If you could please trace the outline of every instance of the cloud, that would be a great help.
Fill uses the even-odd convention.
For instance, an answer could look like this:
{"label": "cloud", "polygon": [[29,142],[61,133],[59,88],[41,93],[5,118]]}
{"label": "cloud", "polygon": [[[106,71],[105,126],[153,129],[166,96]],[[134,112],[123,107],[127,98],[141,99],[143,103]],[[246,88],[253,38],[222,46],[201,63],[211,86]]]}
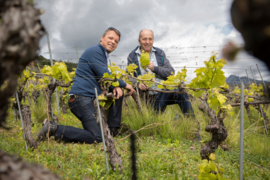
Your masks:
{"label": "cloud", "polygon": [[[108,27],[112,26],[118,29],[122,34],[120,43],[115,51],[111,55],[111,60],[117,63],[126,62],[127,55],[138,45],[138,35],[140,30],[147,28],[153,30],[155,35],[155,40],[154,45],[164,49],[174,67],[192,66],[196,67],[203,66],[203,61],[210,57],[212,50],[219,52],[228,39],[232,39],[238,44],[243,44],[243,40],[240,34],[233,28],[230,17],[230,7],[233,0],[172,0],[168,1],[160,0],[95,0],[36,0],[37,7],[46,10],[45,14],[41,16],[42,22],[49,33],[54,59],[61,59],[77,61],[75,47],[76,44],[80,56],[86,48],[98,44],[101,36]],[[229,63],[228,67],[247,67],[259,63],[262,69],[264,65],[245,53],[240,55],[236,63]],[[46,36],[40,41],[41,50],[41,54],[48,58],[48,48]],[[242,70],[234,70],[234,72],[225,70],[227,75],[231,72],[244,74]],[[195,71],[191,69],[190,72]]]}

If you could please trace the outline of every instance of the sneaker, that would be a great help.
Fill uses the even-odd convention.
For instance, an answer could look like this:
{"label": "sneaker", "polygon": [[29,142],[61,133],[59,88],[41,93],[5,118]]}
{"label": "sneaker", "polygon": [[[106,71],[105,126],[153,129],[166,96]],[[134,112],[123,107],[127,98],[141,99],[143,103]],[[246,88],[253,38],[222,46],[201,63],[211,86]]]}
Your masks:
{"label": "sneaker", "polygon": [[[53,136],[57,130],[58,126],[55,122],[51,121],[50,121],[46,118],[43,122],[43,126],[38,135],[38,139],[36,140],[40,141],[44,141],[46,138],[49,131],[49,137]],[[50,130],[49,127],[49,122],[50,124]]]}

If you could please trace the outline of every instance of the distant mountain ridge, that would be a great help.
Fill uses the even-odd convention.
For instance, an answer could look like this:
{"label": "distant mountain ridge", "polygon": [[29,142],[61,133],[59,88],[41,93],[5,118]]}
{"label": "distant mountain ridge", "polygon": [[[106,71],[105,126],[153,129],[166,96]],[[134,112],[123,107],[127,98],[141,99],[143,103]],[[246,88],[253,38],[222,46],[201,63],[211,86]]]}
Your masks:
{"label": "distant mountain ridge", "polygon": [[[234,84],[240,84],[242,82],[245,84],[249,84],[254,83],[254,79],[249,78],[245,76],[244,77],[234,76],[236,75],[231,75],[227,78],[226,79],[227,84],[233,85]],[[255,80],[257,84],[261,84],[264,82],[261,80]],[[263,81],[267,84],[270,84],[270,82],[268,81]]]}

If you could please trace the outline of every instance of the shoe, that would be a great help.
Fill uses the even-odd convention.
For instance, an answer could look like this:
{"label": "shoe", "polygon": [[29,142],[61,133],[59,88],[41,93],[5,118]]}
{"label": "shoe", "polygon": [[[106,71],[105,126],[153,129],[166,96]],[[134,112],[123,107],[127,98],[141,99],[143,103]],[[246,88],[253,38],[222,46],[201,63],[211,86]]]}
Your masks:
{"label": "shoe", "polygon": [[[46,139],[48,132],[49,129],[49,137],[53,136],[57,130],[58,129],[58,125],[54,122],[52,121],[48,121],[47,117],[43,122],[43,126],[38,135],[38,139],[36,140],[40,141],[44,141]],[[50,124],[50,130],[49,127],[49,122]]]}
{"label": "shoe", "polygon": [[113,137],[115,137],[119,135],[121,136],[123,134],[117,130],[119,129],[115,127],[111,128],[110,127],[110,132]]}

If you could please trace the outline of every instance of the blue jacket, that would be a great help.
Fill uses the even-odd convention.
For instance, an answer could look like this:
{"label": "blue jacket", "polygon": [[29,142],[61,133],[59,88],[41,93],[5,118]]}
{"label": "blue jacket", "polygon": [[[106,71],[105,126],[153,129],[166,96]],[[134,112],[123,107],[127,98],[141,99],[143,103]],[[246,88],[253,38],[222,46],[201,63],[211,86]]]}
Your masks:
{"label": "blue jacket", "polygon": [[[97,89],[99,95],[101,92],[100,85],[98,82],[103,76],[104,73],[108,73],[111,74],[108,69],[108,65],[107,61],[106,54],[105,55],[106,49],[100,44],[98,44],[98,45],[87,48],[80,58],[79,61],[76,71],[76,74],[70,91],[69,94],[73,94],[77,95],[95,97],[95,86]],[[119,86],[124,88],[125,86],[126,88],[126,84],[123,80],[118,80],[120,85]]]}
{"label": "blue jacket", "polygon": [[[163,50],[159,49],[160,48],[152,47],[156,50],[155,53],[156,58],[158,66],[154,66],[154,70],[153,73],[155,73],[157,78],[165,80],[167,79],[167,77],[171,75],[171,72],[175,73],[174,69],[171,65],[165,54]],[[135,52],[139,47],[138,45],[129,55],[128,58],[128,65],[132,63],[134,63],[138,66],[137,70],[136,68],[137,74],[135,73],[133,74],[137,77],[139,75],[141,75],[141,71],[139,67],[139,61]]]}

